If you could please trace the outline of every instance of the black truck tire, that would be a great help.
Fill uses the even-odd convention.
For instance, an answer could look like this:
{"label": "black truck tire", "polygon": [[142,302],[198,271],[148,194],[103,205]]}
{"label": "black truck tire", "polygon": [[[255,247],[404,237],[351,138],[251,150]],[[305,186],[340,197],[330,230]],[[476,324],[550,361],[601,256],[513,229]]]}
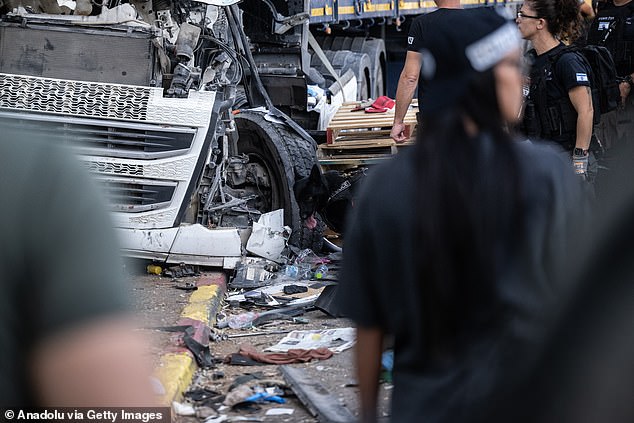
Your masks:
{"label": "black truck tire", "polygon": [[[348,69],[352,70],[357,80],[357,100],[364,100],[370,98],[372,90],[372,65],[368,54],[355,52],[348,50],[341,50],[337,51],[331,50],[324,50],[325,55],[339,75],[343,75]],[[323,64],[317,55],[313,54],[311,58],[311,66],[315,67],[328,81],[328,85],[334,83],[334,78]]]}
{"label": "black truck tire", "polygon": [[256,162],[265,168],[271,183],[270,200],[268,210],[259,210],[265,212],[283,208],[285,225],[291,227],[292,231],[289,244],[301,248],[309,248],[316,252],[321,250],[325,226],[319,217],[317,227],[312,230],[305,227],[299,215],[299,209],[293,191],[295,180],[309,175],[312,166],[317,163],[316,154],[316,143],[307,141],[286,125],[267,121],[262,113],[248,111],[244,111],[236,115],[235,120],[239,136],[237,144],[238,153],[247,155],[251,162]]}
{"label": "black truck tire", "polygon": [[364,39],[362,45],[361,52],[368,54],[372,66],[371,70],[372,74],[372,88],[371,97],[375,99],[386,94],[386,80],[385,76],[386,68],[386,53],[384,40],[380,39]]}
{"label": "black truck tire", "polygon": [[[369,96],[363,99],[370,97],[374,99],[386,94],[386,51],[384,39],[374,38],[339,36],[329,37],[321,36],[316,38],[324,51],[350,51],[354,53],[364,53],[368,55],[371,64],[369,74],[370,76],[366,82],[370,89]],[[355,73],[358,79],[360,77]]]}

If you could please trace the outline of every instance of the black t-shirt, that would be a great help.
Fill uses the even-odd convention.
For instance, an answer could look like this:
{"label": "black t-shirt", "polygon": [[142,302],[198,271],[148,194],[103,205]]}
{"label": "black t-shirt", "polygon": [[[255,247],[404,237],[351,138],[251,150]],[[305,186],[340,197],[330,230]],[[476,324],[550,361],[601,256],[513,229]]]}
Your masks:
{"label": "black t-shirt", "polygon": [[599,2],[597,15],[590,27],[588,34],[588,43],[596,45],[604,45],[610,52],[615,62],[616,69],[619,76],[625,76],[634,73],[634,3],[631,2],[627,4],[619,6],[614,5],[613,0],[609,0],[605,2]]}
{"label": "black t-shirt", "polygon": [[495,329],[485,327],[467,351],[460,351],[444,368],[431,372],[425,360],[425,333],[420,299],[421,261],[426,259],[415,255],[420,241],[415,230],[417,220],[430,218],[415,208],[417,195],[426,191],[425,184],[416,179],[416,169],[420,164],[415,151],[404,151],[388,162],[373,169],[364,183],[349,222],[337,300],[345,314],[361,327],[379,328],[394,337],[395,352],[393,374],[394,385],[391,420],[397,422],[447,422],[470,421],[471,414],[484,404],[504,380],[511,380],[514,372],[519,372],[524,362],[523,357],[539,339],[552,302],[564,288],[556,284],[554,277],[558,255],[570,249],[567,242],[571,230],[576,229],[573,218],[583,198],[579,182],[571,170],[569,163],[549,148],[525,143],[517,143],[522,196],[527,207],[524,211],[526,233],[516,255],[502,264],[499,280],[495,281],[496,296],[501,305]]}
{"label": "black t-shirt", "polygon": [[[559,132],[558,137],[548,133],[542,133],[542,137],[550,137],[553,141],[562,142],[575,142],[576,126],[576,113],[569,97],[569,91],[578,86],[585,86],[590,87],[590,74],[591,70],[579,53],[571,52],[560,53],[567,47],[562,43],[556,47],[543,54],[535,56],[531,72],[531,83],[529,96],[538,111],[542,106],[537,83],[539,79],[545,80],[546,94],[546,107],[560,107],[560,110],[568,111],[571,115],[568,120],[572,120],[563,126],[568,128],[568,131]],[[559,55],[557,60],[553,62],[553,57]]]}
{"label": "black t-shirt", "polygon": [[[453,9],[441,8],[429,13],[421,15],[414,19],[408,34],[408,43],[407,50],[419,53],[424,47],[429,33],[443,27],[450,14],[460,13],[461,9]],[[417,98],[420,100],[424,94],[425,88],[425,82],[419,77]]]}
{"label": "black t-shirt", "polygon": [[34,405],[28,375],[30,352],[44,339],[99,317],[119,312],[128,307],[123,291],[119,252],[110,220],[97,189],[69,150],[55,146],[53,140],[38,140],[0,128],[0,268],[0,349],[0,404],[9,406]]}

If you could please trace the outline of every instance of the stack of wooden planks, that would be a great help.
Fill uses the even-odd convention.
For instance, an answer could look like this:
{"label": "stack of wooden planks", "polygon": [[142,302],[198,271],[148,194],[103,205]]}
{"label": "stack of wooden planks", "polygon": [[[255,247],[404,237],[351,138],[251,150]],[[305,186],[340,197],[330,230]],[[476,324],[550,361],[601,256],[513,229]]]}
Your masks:
{"label": "stack of wooden planks", "polygon": [[344,103],[333,117],[327,129],[327,143],[319,145],[318,156],[319,161],[322,166],[330,167],[342,165],[346,167],[373,164],[395,155],[401,146],[411,145],[415,136],[416,126],[416,114],[418,110],[418,102],[414,100],[408,111],[404,120],[406,127],[406,135],[410,139],[404,143],[398,145],[390,137],[394,116],[394,108],[383,113],[367,113],[363,110],[353,111],[360,106],[359,102]]}

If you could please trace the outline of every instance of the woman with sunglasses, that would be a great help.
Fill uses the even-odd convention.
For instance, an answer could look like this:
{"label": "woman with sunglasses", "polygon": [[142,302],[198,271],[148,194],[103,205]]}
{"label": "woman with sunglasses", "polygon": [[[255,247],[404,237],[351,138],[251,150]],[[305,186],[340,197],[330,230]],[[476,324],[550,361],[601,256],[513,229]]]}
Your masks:
{"label": "woman with sunglasses", "polygon": [[523,126],[524,132],[532,139],[542,139],[556,142],[572,155],[572,162],[576,173],[584,176],[586,180],[592,182],[596,173],[596,162],[589,150],[594,118],[590,81],[590,67],[579,53],[567,51],[564,42],[571,42],[578,38],[583,27],[580,18],[578,0],[527,0],[521,7],[517,15],[516,22],[523,38],[532,42],[533,49],[528,52],[529,60],[533,62],[530,74],[530,87],[525,107]]}

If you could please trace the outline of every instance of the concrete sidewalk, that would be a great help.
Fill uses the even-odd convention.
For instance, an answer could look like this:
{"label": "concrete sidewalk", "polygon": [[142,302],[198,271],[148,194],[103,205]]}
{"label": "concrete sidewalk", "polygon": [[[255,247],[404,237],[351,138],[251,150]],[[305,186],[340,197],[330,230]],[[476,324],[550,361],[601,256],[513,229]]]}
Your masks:
{"label": "concrete sidewalk", "polygon": [[[208,343],[210,330],[216,322],[216,315],[220,308],[226,291],[227,280],[224,272],[215,272],[202,275],[195,284],[199,288],[192,293],[187,304],[183,310],[177,326],[193,326],[195,330],[194,339],[204,345]],[[168,348],[161,356],[160,363],[155,370],[155,375],[163,385],[164,393],[161,397],[161,403],[167,406],[171,406],[172,402],[181,399],[183,392],[187,389],[198,366],[193,354],[186,347],[174,345]]]}

